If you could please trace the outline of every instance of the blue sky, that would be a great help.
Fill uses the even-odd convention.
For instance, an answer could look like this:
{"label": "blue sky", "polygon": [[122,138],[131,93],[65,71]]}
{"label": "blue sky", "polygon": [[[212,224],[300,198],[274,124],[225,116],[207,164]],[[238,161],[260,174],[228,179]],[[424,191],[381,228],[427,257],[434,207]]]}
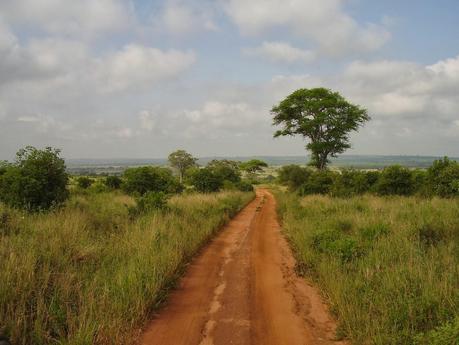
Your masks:
{"label": "blue sky", "polygon": [[431,1],[297,0],[132,0],[3,0],[0,4],[0,159],[10,159],[19,148],[27,145],[60,147],[68,158],[161,157],[178,148],[185,148],[197,156],[226,155],[295,155],[304,153],[304,141],[300,138],[272,139],[270,107],[296,89],[323,86],[339,91],[348,99],[367,108],[373,120],[352,137],[353,146],[349,154],[380,154],[459,155],[459,2],[450,0]]}

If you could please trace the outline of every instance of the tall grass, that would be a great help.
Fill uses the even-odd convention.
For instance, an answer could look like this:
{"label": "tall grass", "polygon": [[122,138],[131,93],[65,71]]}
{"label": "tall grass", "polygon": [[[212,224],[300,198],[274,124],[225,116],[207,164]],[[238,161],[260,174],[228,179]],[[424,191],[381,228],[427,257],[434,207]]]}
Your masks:
{"label": "tall grass", "polygon": [[443,199],[421,199],[413,197],[389,197],[385,198],[366,196],[342,199],[319,196],[300,198],[292,194],[279,192],[277,196],[279,212],[282,219],[284,230],[297,256],[299,271],[316,280],[323,291],[339,321],[338,337],[348,337],[356,344],[374,344],[387,345],[396,344],[459,345],[459,200]]}
{"label": "tall grass", "polygon": [[154,212],[135,219],[129,216],[127,206],[132,206],[135,202],[125,195],[110,193],[93,194],[74,196],[62,209],[46,214],[29,215],[0,206],[0,332],[5,331],[17,345],[66,344],[78,345],[95,344],[130,344],[134,342],[140,329],[174,283],[186,264],[204,242],[210,238],[224,223],[252,198],[252,193],[228,192],[209,195],[178,196],[169,201],[170,210]]}

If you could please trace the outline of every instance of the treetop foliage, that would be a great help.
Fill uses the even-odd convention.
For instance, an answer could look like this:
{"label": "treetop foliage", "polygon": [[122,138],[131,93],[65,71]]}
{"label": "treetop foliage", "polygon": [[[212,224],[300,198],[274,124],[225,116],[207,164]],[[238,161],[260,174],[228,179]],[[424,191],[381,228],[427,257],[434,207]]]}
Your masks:
{"label": "treetop foliage", "polygon": [[66,171],[65,161],[60,156],[60,150],[49,147],[42,150],[37,149],[31,146],[27,146],[17,152],[15,163],[4,163],[0,164],[0,199],[7,204],[13,207],[21,208],[32,211],[46,210],[65,201],[68,196],[67,186],[68,178]]}
{"label": "treetop foliage", "polygon": [[324,169],[329,161],[328,157],[334,157],[350,147],[349,136],[350,132],[355,131],[370,119],[366,110],[347,101],[338,93],[325,88],[315,88],[311,89],[299,89],[288,96],[277,105],[272,108],[271,112],[274,116],[273,125],[281,125],[282,129],[276,131],[274,137],[299,135],[310,140],[305,147],[311,151],[311,164],[320,169]]}

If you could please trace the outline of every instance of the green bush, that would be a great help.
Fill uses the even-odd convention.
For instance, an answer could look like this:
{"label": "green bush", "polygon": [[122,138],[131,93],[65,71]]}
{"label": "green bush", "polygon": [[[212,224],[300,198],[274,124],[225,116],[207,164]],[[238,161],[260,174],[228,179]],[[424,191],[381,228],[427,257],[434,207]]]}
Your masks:
{"label": "green bush", "polygon": [[426,179],[431,193],[443,197],[450,197],[459,195],[459,163],[451,160],[446,157],[442,159],[434,161],[432,165],[428,170]]}
{"label": "green bush", "polygon": [[168,209],[168,195],[163,192],[149,192],[142,196],[137,199],[137,205],[128,209],[131,216],[133,215],[137,215],[159,210],[163,211]]}
{"label": "green bush", "polygon": [[104,181],[104,183],[108,188],[113,189],[120,189],[122,184],[122,180],[120,177],[116,176],[107,176]]}
{"label": "green bush", "polygon": [[215,176],[224,181],[229,181],[233,183],[238,183],[241,179],[238,163],[234,161],[228,160],[212,160],[207,164],[207,168],[209,168]]}
{"label": "green bush", "polygon": [[375,186],[375,190],[377,194],[382,195],[409,195],[413,193],[414,189],[414,184],[412,172],[408,169],[398,165],[386,167],[382,172]]}
{"label": "green bush", "polygon": [[94,182],[94,180],[90,178],[85,176],[82,176],[77,179],[77,186],[82,189],[88,189]]}
{"label": "green bush", "polygon": [[49,147],[43,150],[39,150],[33,147],[29,146],[18,151],[16,161],[12,164],[2,164],[0,178],[0,200],[11,207],[20,208],[32,211],[44,210],[48,209],[65,201],[68,197],[67,185],[68,177],[64,160],[59,157],[61,151]]}
{"label": "green bush", "polygon": [[324,171],[315,171],[311,173],[308,179],[299,189],[299,195],[320,194],[328,194],[330,191],[336,177],[336,173],[326,170]]}
{"label": "green bush", "polygon": [[459,345],[459,317],[457,317],[452,321],[448,322],[427,333],[418,335],[415,339],[415,345]]}
{"label": "green bush", "polygon": [[149,192],[180,193],[183,189],[183,187],[173,175],[170,169],[158,167],[139,167],[137,168],[133,168],[127,169],[124,173],[123,189],[130,194],[137,194],[141,196]]}
{"label": "green bush", "polygon": [[313,171],[309,168],[300,167],[300,166],[292,164],[293,165],[287,165],[280,168],[278,172],[278,179],[279,183],[283,184],[288,186],[291,191],[295,191],[300,187],[307,182],[312,172]]}
{"label": "green bush", "polygon": [[241,191],[248,192],[252,192],[254,189],[252,184],[246,181],[240,181],[240,182],[236,184],[237,189]]}
{"label": "green bush", "polygon": [[209,168],[200,168],[202,169],[197,169],[192,172],[190,179],[191,184],[194,186],[197,191],[204,193],[216,192],[220,190],[223,185],[223,181],[221,177],[217,175]]}
{"label": "green bush", "polygon": [[331,193],[333,196],[344,197],[349,197],[362,194],[369,191],[372,186],[372,182],[371,180],[373,176],[365,172],[356,170],[352,170],[344,169],[340,174],[336,174],[333,184],[331,188]]}

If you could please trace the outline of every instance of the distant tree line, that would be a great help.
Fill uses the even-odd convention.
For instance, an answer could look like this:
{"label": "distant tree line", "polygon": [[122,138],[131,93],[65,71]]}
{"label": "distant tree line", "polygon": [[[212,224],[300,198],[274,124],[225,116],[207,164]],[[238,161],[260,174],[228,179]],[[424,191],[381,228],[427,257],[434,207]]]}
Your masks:
{"label": "distant tree line", "polygon": [[415,169],[410,169],[397,165],[389,166],[380,171],[368,171],[348,169],[340,171],[320,170],[294,165],[283,166],[279,171],[278,181],[282,184],[288,186],[291,191],[295,191],[301,195],[316,194],[326,194],[338,197],[347,197],[369,193],[383,196],[388,195],[400,195],[407,196],[411,195],[426,196],[452,197],[459,196],[459,163],[446,157],[435,161],[427,170]]}
{"label": "distant tree line", "polygon": [[102,179],[85,176],[71,178],[67,173],[64,159],[60,157],[60,151],[49,147],[42,150],[29,146],[18,151],[15,162],[0,161],[0,201],[13,208],[18,208],[33,212],[48,210],[65,202],[69,196],[69,187],[70,181],[76,191],[82,193],[107,191],[120,189],[136,198],[141,208],[148,209],[152,204],[156,208],[161,208],[167,198],[172,195],[187,191],[195,191],[203,193],[209,193],[227,189],[246,191],[253,191],[253,186],[248,180],[242,178],[242,171],[252,178],[268,164],[259,160],[252,160],[244,163],[228,160],[213,160],[204,167],[199,167],[196,163],[197,159],[182,149],[169,155],[169,161],[172,168],[164,167],[145,166],[126,169],[121,177],[115,176],[107,176]]}

